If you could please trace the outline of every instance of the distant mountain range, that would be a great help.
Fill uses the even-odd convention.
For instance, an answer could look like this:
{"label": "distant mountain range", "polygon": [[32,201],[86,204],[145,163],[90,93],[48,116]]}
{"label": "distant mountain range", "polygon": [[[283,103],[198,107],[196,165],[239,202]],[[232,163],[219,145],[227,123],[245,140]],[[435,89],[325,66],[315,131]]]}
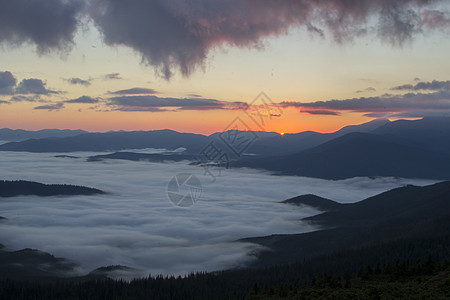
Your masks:
{"label": "distant mountain range", "polygon": [[0,145],[0,151],[5,151],[44,152],[64,152],[87,151],[97,152],[108,151],[115,151],[127,149],[134,149],[157,148],[173,150],[180,148],[186,148],[193,152],[200,151],[208,137],[202,135],[187,133],[181,133],[170,130],[158,130],[156,131],[111,132],[101,133],[86,133],[70,137],[38,139],[32,139],[20,142],[13,142]]}
{"label": "distant mountain range", "polygon": [[[179,148],[185,148],[188,154],[197,154],[212,141],[219,145],[224,151],[228,149],[220,137],[225,134],[221,132],[215,133],[208,136],[197,134],[176,132],[171,130],[137,131],[128,132],[124,131],[97,133],[89,133],[82,131],[50,130],[43,130],[34,132],[22,131],[21,139],[10,139],[19,134],[3,134],[3,141],[17,141],[0,145],[0,151],[49,152],[64,152],[87,151],[99,152],[108,151],[116,151],[133,149],[157,148],[171,150]],[[350,132],[367,132],[386,124],[389,120],[375,120],[364,124],[348,126],[334,133],[324,134],[313,132],[306,132],[282,135],[272,132],[254,132],[255,139],[246,149],[245,153],[259,155],[274,155],[292,153],[315,146],[343,135]],[[11,129],[1,129],[0,132],[9,133]],[[246,132],[235,131],[236,136]],[[46,136],[39,137],[44,132]]]}
{"label": "distant mountain range", "polygon": [[[450,224],[450,181],[440,183],[423,187],[409,186],[394,189],[353,204],[330,204],[329,200],[325,201],[331,210],[302,220],[304,222],[308,222],[322,226],[322,230],[303,234],[279,235],[243,239],[242,241],[256,243],[268,247],[268,251],[261,252],[254,266],[265,266],[298,261],[316,256],[357,249],[362,249],[410,238],[426,240],[433,239],[448,241]],[[306,204],[313,207],[323,207],[324,199],[319,197],[314,199],[307,195]],[[300,203],[304,203],[300,196]]]}
{"label": "distant mountain range", "polygon": [[69,130],[51,129],[47,129],[35,131],[30,131],[19,129],[13,130],[8,128],[0,129],[0,141],[22,141],[30,139],[56,138],[69,137],[87,133],[86,131],[80,130]]}
{"label": "distant mountain range", "polygon": [[[364,124],[345,127],[333,133],[322,134],[315,132],[306,132],[282,135],[271,132],[251,132],[252,139],[242,152],[237,153],[223,136],[250,134],[246,132],[234,132],[216,133],[209,136],[187,133],[181,133],[170,130],[94,133],[83,133],[75,136],[34,139],[18,142],[12,142],[0,145],[0,151],[55,152],[91,151],[96,152],[110,151],[117,152],[107,155],[90,157],[90,161],[108,159],[146,160],[156,162],[163,160],[181,161],[186,159],[195,160],[210,143],[227,155],[233,167],[246,167],[269,170],[278,174],[304,176],[331,179],[343,179],[358,176],[389,176],[409,178],[424,178],[445,180],[450,179],[450,118],[426,118],[418,120],[400,120],[392,122],[382,119],[369,122]],[[174,156],[135,153],[123,150],[157,148],[171,150],[182,148],[186,150]]]}

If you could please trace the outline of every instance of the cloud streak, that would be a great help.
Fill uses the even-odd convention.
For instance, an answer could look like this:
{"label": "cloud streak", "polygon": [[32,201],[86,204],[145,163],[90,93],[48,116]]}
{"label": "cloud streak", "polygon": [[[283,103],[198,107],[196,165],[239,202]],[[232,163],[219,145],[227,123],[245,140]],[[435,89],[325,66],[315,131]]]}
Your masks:
{"label": "cloud streak", "polygon": [[431,114],[450,115],[450,92],[446,91],[440,91],[431,93],[409,93],[402,95],[387,95],[376,97],[364,97],[338,100],[334,100],[310,102],[285,101],[278,104],[282,107],[286,107],[300,108],[303,113],[303,110],[324,111],[329,114],[333,112],[339,113],[345,111],[365,113],[368,116],[387,116],[391,113],[413,113],[417,115],[423,116]]}
{"label": "cloud streak", "polygon": [[59,102],[59,103],[50,104],[38,106],[34,107],[34,110],[45,110],[52,111],[59,110],[64,108],[64,103]]}
{"label": "cloud streak", "polygon": [[133,95],[152,94],[156,94],[158,93],[156,90],[147,88],[142,88],[136,87],[138,88],[133,88],[115,91],[113,92],[108,92],[108,94],[115,95]]}
{"label": "cloud streak", "polygon": [[99,102],[99,98],[95,98],[88,96],[81,96],[81,97],[69,100],[66,100],[65,103],[70,103],[87,104],[94,104]]}
{"label": "cloud streak", "polygon": [[150,111],[155,112],[171,110],[242,110],[248,108],[248,104],[244,102],[229,102],[212,99],[196,98],[164,98],[155,96],[122,96],[109,98],[108,106],[113,106],[116,110],[129,111]]}

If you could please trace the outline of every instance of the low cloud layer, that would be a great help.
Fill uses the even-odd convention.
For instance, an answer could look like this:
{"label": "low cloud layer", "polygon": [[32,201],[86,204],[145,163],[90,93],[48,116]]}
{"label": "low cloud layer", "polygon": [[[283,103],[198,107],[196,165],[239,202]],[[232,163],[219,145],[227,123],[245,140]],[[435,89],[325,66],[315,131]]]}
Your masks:
{"label": "low cloud layer", "polygon": [[[249,170],[227,170],[213,183],[210,176],[205,175],[202,168],[183,164],[155,164],[143,162],[113,161],[90,163],[83,158],[56,158],[51,154],[39,154],[3,152],[0,158],[2,169],[2,179],[22,179],[50,183],[68,183],[95,187],[108,191],[108,195],[63,197],[18,197],[1,199],[0,205],[1,215],[9,220],[0,223],[0,242],[13,251],[27,247],[40,249],[51,253],[58,257],[65,257],[80,262],[84,273],[100,266],[121,264],[144,270],[140,275],[153,274],[183,274],[195,271],[208,271],[241,266],[255,258],[248,253],[260,250],[256,245],[233,243],[240,238],[279,233],[297,233],[315,229],[297,220],[317,212],[313,210],[287,205],[278,202],[298,195],[312,193],[341,202],[354,202],[392,188],[410,183],[422,185],[432,183],[428,181],[395,179],[391,178],[357,178],[340,181],[330,181],[297,177],[271,176],[267,174]],[[175,207],[167,197],[167,183],[177,173],[192,173],[201,180],[203,190],[200,200],[189,208]],[[73,153],[74,156],[86,157],[90,153]]]}
{"label": "low cloud layer", "polygon": [[80,25],[88,20],[97,26],[107,44],[127,46],[133,49],[142,56],[143,62],[152,65],[162,77],[170,78],[177,69],[182,75],[187,76],[204,64],[209,52],[214,48],[226,46],[262,49],[264,38],[285,34],[292,28],[299,27],[319,36],[330,39],[338,43],[344,43],[364,35],[374,36],[393,45],[402,45],[419,34],[426,34],[431,30],[448,28],[449,20],[449,11],[448,2],[441,0],[404,0],[400,1],[370,0],[353,1],[329,0],[312,1],[300,0],[273,1],[269,0],[199,0],[194,2],[185,0],[151,0],[147,1],[135,0],[126,1],[110,0],[81,0],[67,1],[63,0],[31,1],[22,0],[10,1],[3,0],[0,15],[0,42],[15,45],[30,43],[35,44],[39,52],[45,52],[51,49],[67,49],[72,47],[75,32]]}

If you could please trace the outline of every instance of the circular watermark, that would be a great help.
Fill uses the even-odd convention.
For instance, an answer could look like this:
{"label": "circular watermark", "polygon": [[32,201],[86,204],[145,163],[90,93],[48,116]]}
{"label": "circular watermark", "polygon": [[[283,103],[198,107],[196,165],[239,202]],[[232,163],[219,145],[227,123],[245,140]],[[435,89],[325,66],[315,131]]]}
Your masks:
{"label": "circular watermark", "polygon": [[168,184],[167,191],[168,196],[172,203],[177,206],[183,207],[187,207],[191,206],[196,203],[199,199],[201,195],[202,191],[202,186],[200,181],[195,175],[188,173],[179,173],[170,180]]}

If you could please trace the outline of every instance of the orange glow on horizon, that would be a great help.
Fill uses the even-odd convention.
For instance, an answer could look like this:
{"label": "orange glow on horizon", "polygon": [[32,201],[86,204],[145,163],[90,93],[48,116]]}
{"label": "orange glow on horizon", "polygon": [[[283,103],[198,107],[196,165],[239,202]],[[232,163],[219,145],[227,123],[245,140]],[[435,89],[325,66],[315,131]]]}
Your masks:
{"label": "orange glow on horizon", "polygon": [[138,130],[152,130],[169,129],[181,132],[188,132],[208,135],[217,132],[228,130],[235,120],[239,119],[246,125],[238,130],[248,130],[272,132],[276,132],[282,135],[308,131],[314,131],[323,133],[334,132],[345,126],[366,123],[372,119],[363,116],[359,113],[343,113],[339,116],[313,115],[302,113],[295,109],[285,109],[280,116],[272,117],[266,117],[261,124],[255,124],[255,119],[251,119],[245,112],[236,110],[181,111],[165,112],[133,112],[111,111],[98,111],[82,106],[69,106],[59,111],[34,110],[32,105],[25,103],[20,103],[14,110],[12,106],[2,106],[2,117],[0,121],[0,128],[34,130],[58,128],[63,129],[81,129],[93,132],[101,132],[119,130],[131,131]]}

